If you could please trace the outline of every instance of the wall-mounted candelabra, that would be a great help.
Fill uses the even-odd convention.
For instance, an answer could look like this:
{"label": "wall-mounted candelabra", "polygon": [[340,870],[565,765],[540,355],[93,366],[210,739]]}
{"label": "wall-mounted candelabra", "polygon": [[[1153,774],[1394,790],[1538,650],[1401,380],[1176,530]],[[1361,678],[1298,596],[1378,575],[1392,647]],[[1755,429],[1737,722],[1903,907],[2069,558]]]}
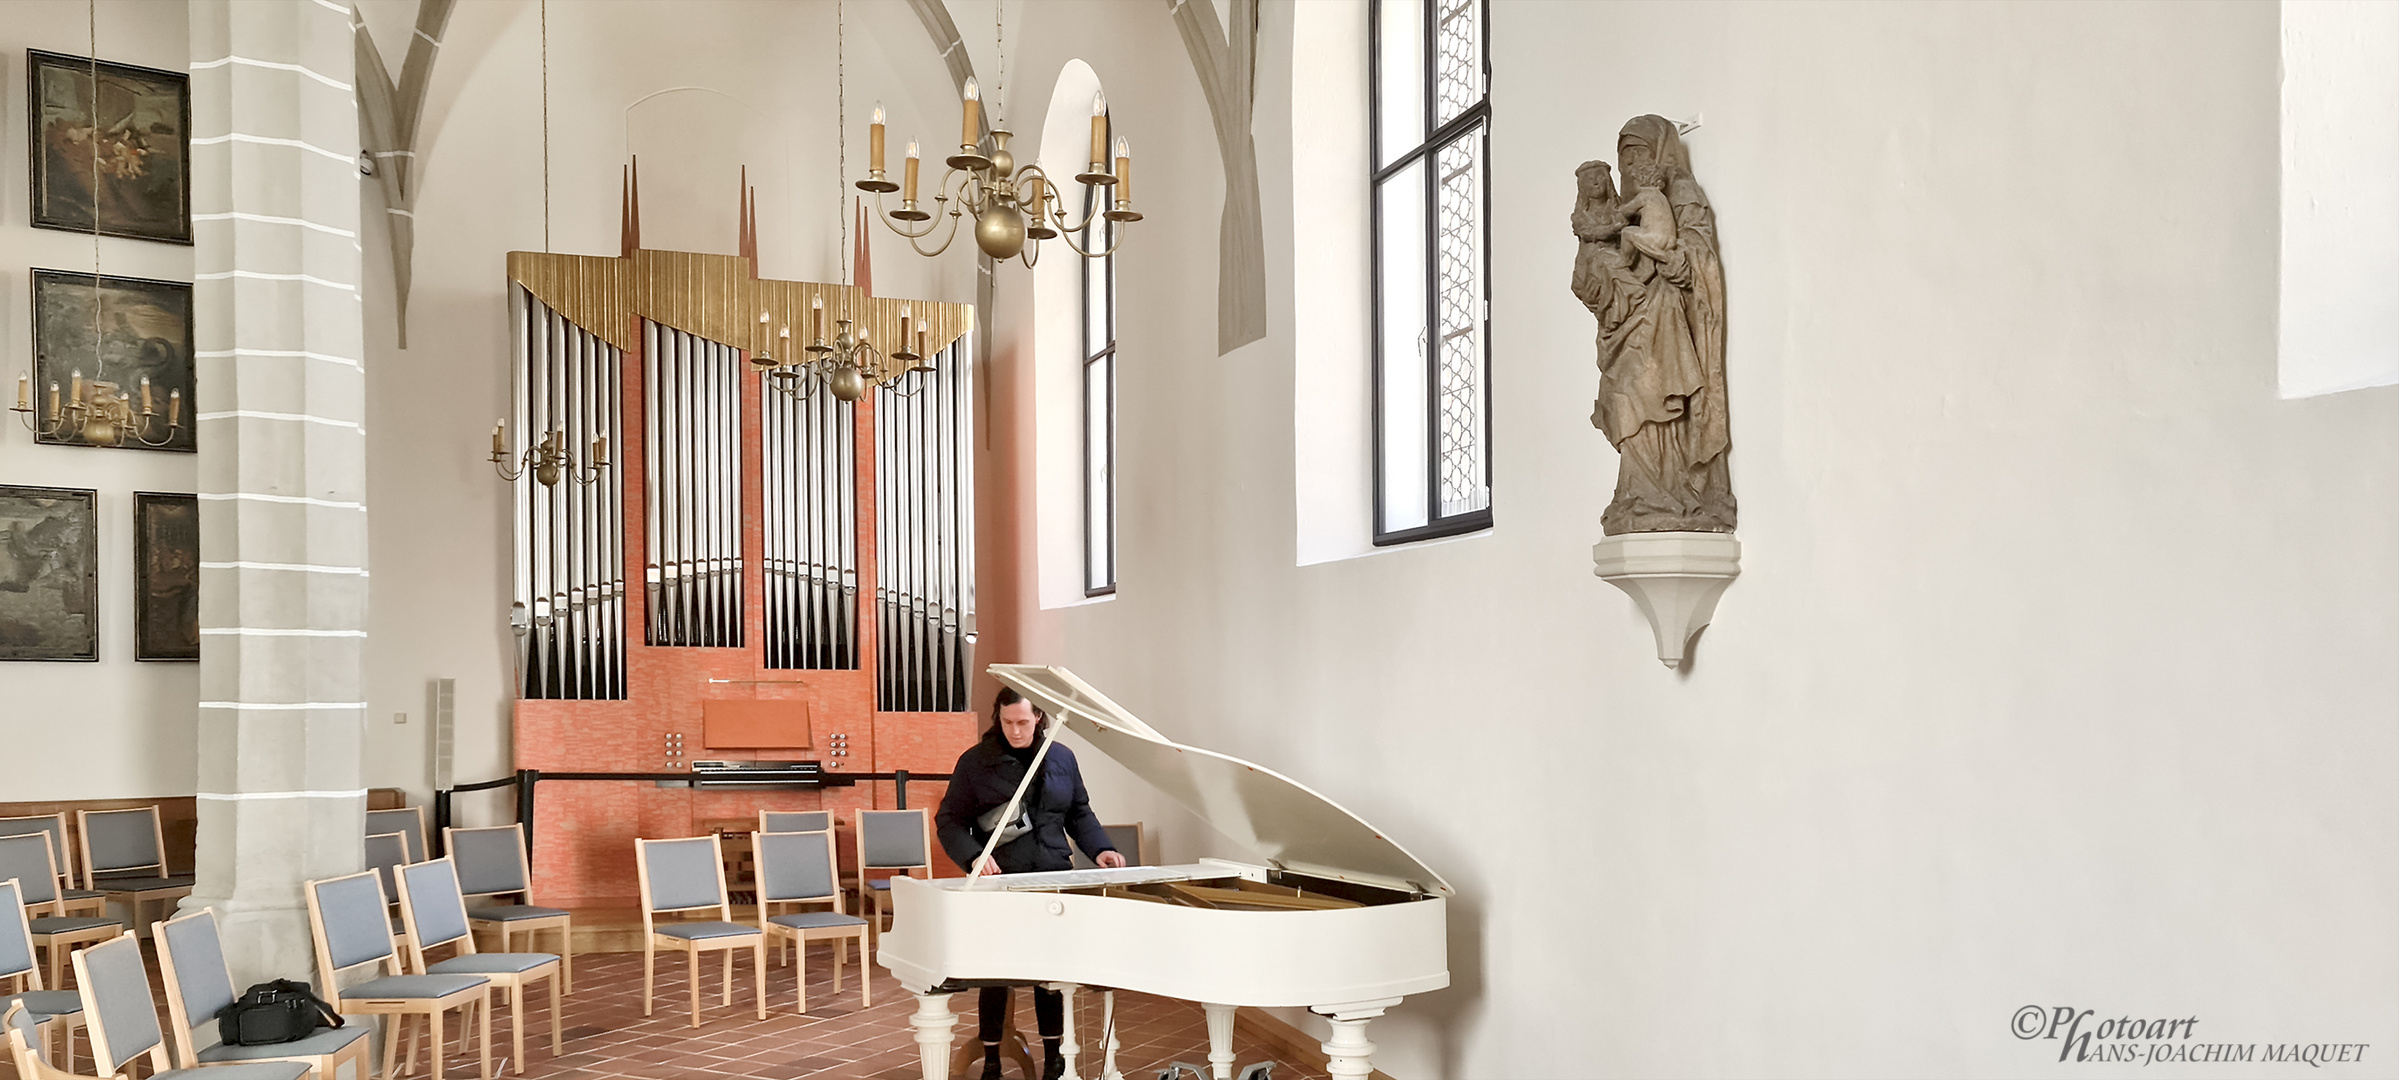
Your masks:
{"label": "wall-mounted candelabra", "polygon": [[[870,386],[892,383],[903,393],[913,392],[934,369],[925,360],[926,332],[905,305],[900,310],[900,349],[886,353],[869,342],[867,330],[845,317],[836,319],[836,329],[829,341],[824,334],[825,311],[821,296],[811,304],[810,344],[794,349],[788,325],[777,333],[778,348],[756,350],[749,359],[752,367],[769,376],[769,387],[804,400],[821,387],[842,402],[856,402]],[[771,320],[768,312],[758,316],[762,327]]]}
{"label": "wall-mounted candelabra", "polygon": [[[962,140],[958,152],[945,159],[948,169],[935,189],[933,210],[923,210],[918,199],[920,156],[915,141],[908,145],[901,183],[889,181],[884,166],[885,127],[883,110],[877,107],[870,130],[870,173],[854,186],[877,195],[877,213],[921,255],[938,256],[954,241],[960,217],[973,215],[975,242],[983,252],[997,261],[1021,256],[1028,267],[1037,263],[1040,239],[1061,238],[1079,255],[1094,259],[1112,254],[1122,242],[1123,225],[1143,219],[1132,207],[1130,142],[1116,137],[1113,173],[1108,166],[1109,117],[1104,97],[1094,95],[1090,160],[1086,172],[1075,177],[1076,182],[1100,190],[1082,221],[1070,224],[1056,186],[1036,162],[1019,166],[1008,146],[1012,133],[999,128],[990,132],[991,150],[987,155],[981,148],[979,89],[970,77],[964,90]],[[1096,217],[1119,224],[1105,250],[1087,250],[1072,238],[1085,233]],[[940,228],[936,219],[947,205],[948,231],[938,247],[927,251],[918,241]],[[896,211],[884,209],[883,195],[902,192],[902,206]]]}
{"label": "wall-mounted candelabra", "polygon": [[580,485],[595,483],[609,466],[607,437],[599,437],[591,444],[587,466],[578,466],[573,451],[566,446],[564,428],[553,429],[520,456],[512,458],[508,450],[506,424],[504,420],[495,423],[489,459],[502,479],[513,482],[530,472],[545,487],[554,486],[563,478]]}
{"label": "wall-mounted candelabra", "polygon": [[139,411],[118,383],[85,379],[77,369],[64,395],[58,383],[49,384],[46,411],[36,414],[29,375],[20,374],[16,404],[11,409],[40,438],[61,442],[80,441],[90,446],[123,447],[129,439],[146,446],[164,446],[174,441],[180,428],[181,391],[169,392],[162,435],[150,437],[160,426],[150,381],[146,376],[139,382]]}

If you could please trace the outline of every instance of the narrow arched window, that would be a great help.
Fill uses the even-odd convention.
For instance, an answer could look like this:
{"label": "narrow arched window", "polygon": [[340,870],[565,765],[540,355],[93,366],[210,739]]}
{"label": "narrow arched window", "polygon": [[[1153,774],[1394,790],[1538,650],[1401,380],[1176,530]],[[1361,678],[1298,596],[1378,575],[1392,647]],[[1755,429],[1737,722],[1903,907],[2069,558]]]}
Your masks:
{"label": "narrow arched window", "polygon": [[[1084,592],[1087,597],[1114,593],[1117,583],[1116,357],[1117,353],[1116,283],[1113,255],[1082,260],[1081,314],[1082,338],[1082,451],[1084,500]],[[1101,217],[1107,209],[1108,187],[1086,186],[1082,212],[1090,222],[1079,241],[1088,252],[1106,251],[1112,244],[1117,226]]]}
{"label": "narrow arched window", "polygon": [[1376,545],[1386,545],[1486,528],[1491,522],[1490,416],[1487,270],[1489,83],[1486,0],[1375,0],[1370,31],[1374,242]]}

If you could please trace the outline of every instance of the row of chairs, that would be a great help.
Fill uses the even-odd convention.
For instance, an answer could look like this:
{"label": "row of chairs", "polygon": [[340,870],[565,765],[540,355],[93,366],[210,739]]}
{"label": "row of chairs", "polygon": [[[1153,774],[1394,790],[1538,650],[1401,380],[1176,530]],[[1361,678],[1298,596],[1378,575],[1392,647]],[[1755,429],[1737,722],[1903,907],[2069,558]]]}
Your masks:
{"label": "row of chairs", "polygon": [[140,921],[144,907],[153,902],[171,902],[189,894],[194,883],[191,877],[170,874],[158,805],[129,808],[75,811],[75,829],[68,830],[66,812],[0,818],[0,839],[40,835],[50,847],[61,915],[102,915],[108,902],[125,903],[135,923]]}

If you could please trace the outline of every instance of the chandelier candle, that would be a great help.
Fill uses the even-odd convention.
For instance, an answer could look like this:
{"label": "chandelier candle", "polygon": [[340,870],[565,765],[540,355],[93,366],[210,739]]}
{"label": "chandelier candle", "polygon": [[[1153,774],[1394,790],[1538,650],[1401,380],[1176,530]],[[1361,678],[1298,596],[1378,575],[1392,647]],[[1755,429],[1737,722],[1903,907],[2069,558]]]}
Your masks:
{"label": "chandelier candle", "polygon": [[917,200],[917,186],[919,167],[919,150],[916,142],[911,140],[907,150],[904,169],[903,202],[905,206],[913,206]]}
{"label": "chandelier candle", "polygon": [[1131,158],[1128,139],[1121,136],[1116,139],[1116,156],[1115,161],[1117,181],[1117,203],[1120,208],[1129,208],[1131,204],[1131,181],[1130,170]]}
{"label": "chandelier candle", "polygon": [[1103,94],[1095,92],[1092,109],[1091,124],[1091,160],[1093,173],[1102,171],[1106,155],[1107,141],[1107,107]]}
{"label": "chandelier candle", "polygon": [[979,89],[976,80],[971,77],[966,81],[962,102],[963,114],[961,142],[962,147],[974,147],[980,142],[980,112]]}
{"label": "chandelier candle", "polygon": [[17,403],[16,407],[19,412],[30,408],[30,381],[29,374],[21,373],[18,388]]}
{"label": "chandelier candle", "polygon": [[879,176],[884,170],[885,148],[885,116],[883,108],[878,102],[873,112],[870,127],[870,170]]}
{"label": "chandelier candle", "polygon": [[[811,322],[811,340],[820,345],[824,342],[823,329],[823,300],[821,295],[812,299]],[[909,174],[912,187],[914,174],[914,148],[912,144],[909,168]]]}

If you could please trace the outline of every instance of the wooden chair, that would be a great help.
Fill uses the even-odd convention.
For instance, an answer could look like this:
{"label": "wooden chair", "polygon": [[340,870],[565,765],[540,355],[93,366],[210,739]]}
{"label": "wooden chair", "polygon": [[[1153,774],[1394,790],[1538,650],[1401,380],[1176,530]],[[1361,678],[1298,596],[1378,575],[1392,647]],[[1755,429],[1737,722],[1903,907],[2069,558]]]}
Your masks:
{"label": "wooden chair", "polygon": [[[797,1011],[806,1013],[806,945],[820,939],[834,942],[834,991],[840,992],[849,940],[855,939],[861,951],[861,1008],[871,1007],[871,970],[866,970],[867,920],[845,913],[830,829],[805,832],[752,834],[752,842],[757,862],[760,929],[771,939],[780,939],[797,946]],[[801,911],[775,915],[770,912],[775,904],[808,904],[831,903],[832,911]]]}
{"label": "wooden chair", "polygon": [[156,901],[173,901],[192,893],[194,878],[169,874],[158,806],[154,806],[117,810],[78,810],[77,822],[85,889],[103,892],[109,901],[127,904],[129,918],[138,925],[142,920],[146,904]]}
{"label": "wooden chair", "polygon": [[[524,1034],[528,1019],[523,998],[528,983],[547,979],[549,986],[553,1056],[562,1055],[561,958],[553,953],[477,953],[453,861],[442,858],[399,868],[400,902],[411,964],[419,975],[477,974],[508,990],[516,1074],[525,1072]],[[454,944],[458,952],[450,958],[427,963],[426,950]]]}
{"label": "wooden chair", "polygon": [[[403,833],[368,834],[364,841],[364,867],[376,872],[386,897],[397,900],[399,886],[395,875],[397,868],[410,862],[407,842]],[[395,910],[390,913],[391,932],[397,940],[404,933],[399,913]]]}
{"label": "wooden chair", "polygon": [[[7,1046],[19,1080],[99,1080],[73,1071],[50,1064],[46,1050],[40,1046],[39,1018],[22,1006],[11,1004],[0,1011],[0,1028],[5,1028]],[[262,1065],[236,1066],[199,1070],[176,1069],[154,1073],[153,1080],[299,1080],[306,1075],[306,1067],[299,1065]]]}
{"label": "wooden chair", "polygon": [[255,1062],[171,1072],[139,941],[130,930],[119,937],[76,953],[72,958],[85,1011],[92,1050],[99,1074],[112,1077],[128,1073],[138,1058],[147,1057],[153,1076],[207,1077],[211,1080],[229,1080],[238,1074],[262,1080],[298,1080],[311,1070],[301,1062]]}
{"label": "wooden chair", "polygon": [[49,837],[59,873],[59,914],[105,916],[105,893],[73,887],[76,881],[72,864],[73,846],[70,842],[65,812],[44,815],[0,818],[0,837],[39,832]]}
{"label": "wooden chair", "polygon": [[[700,1026],[699,952],[723,951],[723,1005],[731,1005],[733,950],[746,947],[753,951],[757,988],[757,1019],[766,1019],[765,966],[765,934],[761,929],[731,921],[720,842],[713,836],[673,839],[636,839],[637,873],[644,928],[644,1017],[652,1015],[655,953],[660,946],[686,952],[691,1006],[691,1027]],[[714,908],[719,913],[716,921],[657,923],[657,915]]]}
{"label": "wooden chair", "polygon": [[[871,941],[880,936],[888,909],[889,877],[902,875],[931,878],[932,827],[930,813],[924,809],[888,810],[853,810],[853,839],[855,848],[858,892],[867,911]],[[869,878],[869,873],[887,871],[881,878]]]}
{"label": "wooden chair", "polygon": [[[1155,858],[1150,849],[1145,827],[1142,823],[1102,825],[1116,850],[1126,859],[1127,865],[1142,866],[1156,865]],[[1073,867],[1080,869],[1097,868],[1096,862],[1079,848],[1070,835],[1069,843]]]}
{"label": "wooden chair", "polygon": [[810,811],[796,812],[760,810],[757,833],[819,832],[830,832],[834,827],[832,811]]}
{"label": "wooden chair", "polygon": [[217,1043],[217,1013],[238,999],[213,908],[205,909],[152,925],[152,933],[165,991],[177,1066],[186,1070],[210,1066],[208,1076],[216,1076],[215,1066],[246,1062],[298,1062],[324,1080],[335,1080],[344,1062],[352,1065],[352,1080],[368,1080],[373,1065],[367,1025],[322,1028],[302,1039],[286,1043],[252,1046]]}
{"label": "wooden chair", "polygon": [[365,834],[370,835],[400,833],[408,844],[407,861],[412,863],[425,861],[431,857],[428,847],[429,830],[425,808],[421,806],[366,811]]}
{"label": "wooden chair", "polygon": [[48,969],[45,976],[51,986],[60,986],[68,952],[95,942],[111,939],[124,929],[115,919],[58,915],[59,902],[55,866],[47,836],[35,833],[0,838],[0,879],[16,879],[19,883],[20,912],[27,916],[30,939],[47,953]]}
{"label": "wooden chair", "polygon": [[557,930],[563,969],[563,993],[573,994],[573,948],[571,912],[560,909],[531,905],[526,841],[522,823],[496,827],[444,829],[445,851],[454,862],[462,891],[471,898],[516,895],[525,903],[469,908],[468,915],[472,928],[498,932],[498,952],[510,952],[513,933],[527,932],[530,946],[534,934],[544,930]]}
{"label": "wooden chair", "polygon": [[70,991],[45,989],[43,977],[35,958],[34,944],[27,923],[20,884],[14,877],[0,883],[0,984],[16,983],[16,990],[0,998],[0,1008],[21,1005],[31,1014],[46,1053],[48,1037],[63,1034],[67,1068],[73,1065],[74,1031],[83,1025],[80,995]]}
{"label": "wooden chair", "polygon": [[[388,926],[387,906],[377,876],[370,870],[341,877],[307,882],[304,889],[320,979],[317,986],[335,989],[329,996],[337,1012],[404,1016],[421,1014],[428,1018],[433,1079],[442,1080],[444,1069],[442,1015],[450,1009],[481,1011],[481,1077],[491,1080],[490,980],[482,975],[405,975]],[[371,963],[381,963],[382,976],[348,987],[341,986],[341,973]],[[386,1032],[382,1076],[392,1077],[398,1044],[396,1023]],[[474,1012],[461,1012],[461,1036],[467,1020]]]}

